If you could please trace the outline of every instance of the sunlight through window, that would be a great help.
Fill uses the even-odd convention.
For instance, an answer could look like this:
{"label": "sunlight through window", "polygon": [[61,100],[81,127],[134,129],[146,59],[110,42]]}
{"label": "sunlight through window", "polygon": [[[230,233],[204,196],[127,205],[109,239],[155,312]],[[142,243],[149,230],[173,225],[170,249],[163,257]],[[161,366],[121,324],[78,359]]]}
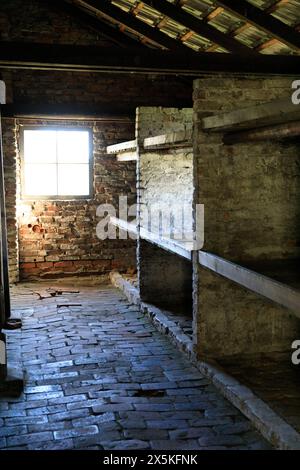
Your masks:
{"label": "sunlight through window", "polygon": [[23,183],[22,188],[23,196],[28,197],[44,197],[51,198],[79,196],[88,198],[91,194],[90,174],[91,176],[91,132],[86,129],[66,129],[62,130],[52,129],[37,129],[33,128],[29,129],[23,129]]}

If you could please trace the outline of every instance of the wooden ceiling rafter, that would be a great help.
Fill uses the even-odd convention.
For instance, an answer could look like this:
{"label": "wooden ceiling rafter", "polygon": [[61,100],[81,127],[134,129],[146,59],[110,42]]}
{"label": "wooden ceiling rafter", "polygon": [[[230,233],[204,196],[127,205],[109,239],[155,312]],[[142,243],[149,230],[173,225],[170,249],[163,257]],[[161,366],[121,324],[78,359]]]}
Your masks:
{"label": "wooden ceiling rafter", "polygon": [[[268,10],[263,10],[244,0],[239,0],[239,2],[232,0],[216,0],[216,3],[220,6],[224,7],[229,12],[245,21],[251,25],[279,40],[282,43],[294,50],[300,52],[300,37],[294,29],[270,14],[269,15]],[[281,3],[276,5],[280,8],[283,4]]]}
{"label": "wooden ceiling rafter", "polygon": [[[189,51],[189,49],[181,43],[149,25],[145,22],[141,21],[133,15],[129,14],[120,8],[114,5],[108,0],[84,0],[79,3],[83,4],[95,10],[116,22],[118,24],[133,31],[139,36],[146,39],[160,48],[170,50],[180,50]],[[193,53],[193,52],[190,48],[190,52]]]}
{"label": "wooden ceiling rafter", "polygon": [[252,55],[256,53],[249,47],[244,45],[232,38],[231,38],[217,29],[205,22],[199,19],[182,9],[181,6],[177,6],[165,0],[147,0],[143,1],[158,12],[161,13],[167,17],[193,31],[203,37],[217,43],[228,51],[241,54],[242,53]]}
{"label": "wooden ceiling rafter", "polygon": [[[289,0],[276,0],[272,5],[267,8],[264,12],[268,14],[271,14],[279,10],[283,7],[289,3]],[[234,29],[228,33],[232,37],[236,37],[241,34],[245,31],[254,26],[250,23],[245,21],[245,23]],[[256,46],[255,50],[258,52],[281,42],[276,38],[271,38]],[[207,52],[212,52],[219,48],[218,44],[213,44],[206,49]],[[297,32],[297,27],[295,29]],[[224,12],[224,7],[223,10]]]}

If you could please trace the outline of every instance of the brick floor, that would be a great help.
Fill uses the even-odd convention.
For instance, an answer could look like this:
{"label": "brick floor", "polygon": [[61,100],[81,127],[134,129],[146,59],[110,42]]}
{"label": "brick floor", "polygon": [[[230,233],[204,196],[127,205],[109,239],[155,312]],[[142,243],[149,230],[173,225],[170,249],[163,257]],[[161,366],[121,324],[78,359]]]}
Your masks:
{"label": "brick floor", "polygon": [[119,291],[109,286],[80,287],[80,293],[64,293],[58,296],[41,300],[35,292],[53,285],[23,283],[13,289],[12,301],[14,312],[23,316],[23,329],[7,333],[10,362],[21,357],[26,376],[25,391],[19,399],[0,399],[0,448],[21,449],[198,449],[268,449],[269,445],[253,428],[250,422],[219,394],[216,388],[193,367],[182,354],[141,315],[136,307],[130,305]]}

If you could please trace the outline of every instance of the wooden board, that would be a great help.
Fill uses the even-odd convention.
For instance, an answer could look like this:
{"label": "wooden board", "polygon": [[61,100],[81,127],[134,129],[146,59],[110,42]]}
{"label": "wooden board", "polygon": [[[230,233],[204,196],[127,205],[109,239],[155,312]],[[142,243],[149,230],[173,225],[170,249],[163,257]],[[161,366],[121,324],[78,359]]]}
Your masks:
{"label": "wooden board", "polygon": [[300,119],[300,106],[292,103],[291,96],[282,99],[249,107],[238,109],[228,112],[203,118],[202,121],[202,126],[204,130],[215,132],[226,130],[233,130],[239,128],[252,128],[292,121]]}
{"label": "wooden board", "polygon": [[224,259],[213,254],[202,251],[199,251],[198,257],[200,265],[258,294],[263,296],[276,303],[291,310],[300,319],[300,291],[266,276]]}
{"label": "wooden board", "polygon": [[106,148],[108,154],[117,154],[126,151],[131,150],[135,150],[137,147],[137,142],[135,138],[134,140],[123,142],[116,144],[108,146],[107,145],[107,150]]}

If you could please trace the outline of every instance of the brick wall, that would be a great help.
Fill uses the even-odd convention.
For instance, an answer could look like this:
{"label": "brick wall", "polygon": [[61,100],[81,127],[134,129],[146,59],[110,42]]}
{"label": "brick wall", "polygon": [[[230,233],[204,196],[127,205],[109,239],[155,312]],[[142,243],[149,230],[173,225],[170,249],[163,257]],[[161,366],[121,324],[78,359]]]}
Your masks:
{"label": "brick wall", "polygon": [[[19,237],[21,277],[42,276],[50,276],[63,274],[103,272],[115,267],[123,269],[134,262],[134,242],[122,240],[102,242],[95,238],[96,223],[95,208],[101,201],[110,202],[116,199],[119,194],[128,194],[134,199],[135,183],[135,163],[118,164],[114,157],[106,157],[104,146],[125,140],[132,139],[134,135],[134,124],[115,122],[90,123],[94,129],[95,143],[95,200],[82,203],[75,201],[53,203],[49,201],[42,202],[34,201],[30,204],[22,202],[18,215],[20,224],[18,236],[16,230],[17,217],[15,203],[18,178],[18,163],[16,151],[15,124],[12,120],[3,120],[4,131],[4,147],[6,172],[7,210],[10,221],[9,245],[11,281],[18,280],[18,250],[17,241]],[[179,80],[175,77],[168,77],[152,75],[128,75],[104,73],[88,73],[0,69],[0,73],[7,86],[7,103],[19,104],[52,104],[86,106],[97,106],[101,115],[102,106],[110,105],[122,109],[134,117],[135,107],[141,105],[174,105],[177,101],[191,103],[192,91],[191,84]],[[11,0],[0,4],[0,40],[42,43],[93,45],[104,47],[113,46],[101,34],[91,30],[67,15],[63,14],[34,0]],[[41,226],[43,231],[32,231],[35,225]]]}
{"label": "brick wall", "polygon": [[[100,241],[96,235],[96,226],[100,220],[96,215],[98,204],[107,203],[113,204],[117,209],[119,195],[128,196],[128,203],[132,205],[135,201],[135,163],[118,163],[114,156],[106,155],[106,146],[116,141],[129,139],[132,132],[133,123],[118,123],[76,122],[72,121],[71,126],[89,126],[93,129],[94,151],[94,171],[93,179],[94,195],[92,200],[63,200],[59,201],[35,200],[26,201],[21,199],[18,203],[18,226],[20,273],[20,278],[43,277],[53,277],[59,275],[106,273],[112,269],[117,268],[122,271],[135,265],[135,244],[130,240],[108,240]],[[30,121],[30,124],[70,126],[69,122]],[[17,121],[18,125],[23,122]]]}
{"label": "brick wall", "polygon": [[[195,80],[194,86],[194,159],[197,177],[196,201],[205,205],[205,243],[203,249],[243,265],[248,263],[299,258],[299,199],[300,195],[299,146],[294,143],[259,142],[226,146],[222,144],[222,133],[203,133],[201,122],[203,116],[291,96],[291,78],[238,78],[226,76]],[[289,350],[292,341],[299,336],[300,322],[285,309],[203,268],[194,263],[194,312],[197,323],[197,353],[217,357],[227,355]]]}

